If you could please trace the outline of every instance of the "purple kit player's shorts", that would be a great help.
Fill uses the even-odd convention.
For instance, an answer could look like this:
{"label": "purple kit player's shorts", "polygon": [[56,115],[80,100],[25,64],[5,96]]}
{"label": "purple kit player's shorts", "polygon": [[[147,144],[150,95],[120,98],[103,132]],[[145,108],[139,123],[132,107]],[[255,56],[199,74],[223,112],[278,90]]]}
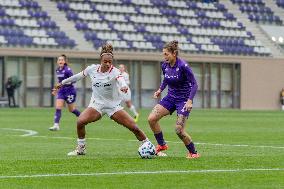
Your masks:
{"label": "purple kit player's shorts", "polygon": [[76,91],[74,87],[63,87],[65,88],[61,88],[58,92],[57,95],[57,99],[62,99],[68,103],[66,104],[71,104],[75,102],[76,100]]}
{"label": "purple kit player's shorts", "polygon": [[175,99],[167,95],[168,96],[166,96],[158,103],[161,105],[166,108],[166,109],[170,111],[170,115],[171,114],[176,110],[177,111],[177,115],[179,115],[180,114],[186,116],[184,117],[188,117],[189,116],[189,112],[188,111],[184,109],[184,105],[186,104],[187,100],[177,99]]}

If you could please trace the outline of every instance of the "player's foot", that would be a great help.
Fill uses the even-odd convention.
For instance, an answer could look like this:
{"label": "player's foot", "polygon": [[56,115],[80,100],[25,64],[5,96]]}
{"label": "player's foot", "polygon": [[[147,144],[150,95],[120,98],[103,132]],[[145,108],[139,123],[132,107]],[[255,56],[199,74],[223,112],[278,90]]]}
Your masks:
{"label": "player's foot", "polygon": [[157,156],[162,157],[166,157],[168,155],[166,153],[159,151],[161,152],[156,153]]}
{"label": "player's foot", "polygon": [[59,125],[55,123],[52,127],[49,128],[50,131],[56,131],[60,130]]}
{"label": "player's foot", "polygon": [[189,153],[191,152],[188,153],[186,158],[189,159],[195,159],[200,157],[200,154],[196,153]]}
{"label": "player's foot", "polygon": [[156,147],[156,154],[158,155],[159,152],[164,151],[168,149],[168,145],[167,144],[163,145],[159,145],[159,143]]}
{"label": "player's foot", "polygon": [[139,119],[139,115],[138,113],[135,117],[134,115],[134,119],[135,123],[137,123]]}
{"label": "player's foot", "polygon": [[67,155],[70,156],[85,155],[86,153],[86,149],[85,145],[78,145],[75,150],[68,153]]}

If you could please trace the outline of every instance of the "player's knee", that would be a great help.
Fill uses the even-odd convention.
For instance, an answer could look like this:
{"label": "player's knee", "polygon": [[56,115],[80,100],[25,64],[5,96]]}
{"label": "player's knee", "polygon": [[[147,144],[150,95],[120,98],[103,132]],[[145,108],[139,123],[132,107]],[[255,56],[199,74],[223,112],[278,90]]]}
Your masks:
{"label": "player's knee", "polygon": [[154,125],[157,121],[156,117],[151,114],[148,116],[148,122],[150,125]]}
{"label": "player's knee", "polygon": [[86,125],[86,120],[81,118],[78,118],[77,121],[77,127],[81,127]]}

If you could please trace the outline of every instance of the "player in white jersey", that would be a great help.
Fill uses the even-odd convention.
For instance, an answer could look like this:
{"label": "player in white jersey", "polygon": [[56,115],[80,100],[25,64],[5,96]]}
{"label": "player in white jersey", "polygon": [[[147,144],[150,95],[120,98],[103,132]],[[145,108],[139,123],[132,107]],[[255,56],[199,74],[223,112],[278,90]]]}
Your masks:
{"label": "player in white jersey", "polygon": [[89,123],[97,121],[105,114],[118,123],[129,129],[136,137],[140,141],[144,142],[149,141],[148,139],[141,129],[139,129],[132,117],[120,106],[121,100],[119,93],[119,91],[126,93],[128,89],[127,85],[119,70],[112,65],[113,61],[113,48],[109,43],[103,46],[100,54],[101,58],[101,64],[88,66],[85,70],[71,77],[64,80],[60,83],[56,85],[54,90],[58,90],[62,85],[77,81],[87,76],[91,78],[93,92],[89,106],[81,113],[77,121],[77,131],[78,137],[77,141],[78,143],[77,148],[73,151],[68,153],[68,155],[83,155],[86,153],[85,140],[85,126]]}
{"label": "player in white jersey", "polygon": [[126,66],[124,64],[120,64],[119,67],[119,71],[120,69],[121,74],[124,78],[127,85],[128,85],[128,89],[127,93],[121,93],[122,99],[125,103],[131,112],[134,114],[135,122],[138,122],[139,116],[138,112],[137,112],[135,107],[132,103],[131,98],[131,91],[129,85],[130,87],[130,83],[129,74],[127,72]]}

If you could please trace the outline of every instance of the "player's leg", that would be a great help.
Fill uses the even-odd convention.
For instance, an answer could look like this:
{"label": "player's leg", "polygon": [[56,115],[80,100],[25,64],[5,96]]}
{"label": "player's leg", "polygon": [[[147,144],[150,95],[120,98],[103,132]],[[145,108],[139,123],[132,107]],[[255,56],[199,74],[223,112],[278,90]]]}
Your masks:
{"label": "player's leg", "polygon": [[77,109],[76,108],[75,103],[70,103],[72,104],[68,104],[68,108],[69,112],[73,113],[75,116],[79,117],[80,113],[81,112]]}
{"label": "player's leg", "polygon": [[125,101],[125,103],[126,105],[133,114],[134,116],[134,120],[137,124],[139,117],[139,115],[137,111],[136,110],[135,106],[133,105],[131,100],[127,100],[129,101]]}
{"label": "player's leg", "polygon": [[186,123],[187,118],[188,120],[189,112],[185,110],[184,111],[184,106],[185,102],[184,102],[177,104],[177,119],[175,129],[176,133],[181,140],[182,140],[188,151],[188,153],[187,158],[191,159],[193,158],[197,158],[200,156],[197,152],[195,148],[195,146],[190,136],[186,131],[185,129]]}
{"label": "player's leg", "polygon": [[86,151],[86,143],[85,136],[86,134],[85,127],[88,123],[97,121],[98,120],[102,117],[100,111],[99,113],[96,109],[89,107],[83,111],[80,115],[77,120],[77,133],[78,137],[77,142],[77,146],[75,150],[71,152],[68,153],[68,156],[81,155],[85,155]]}
{"label": "player's leg", "polygon": [[143,141],[148,139],[147,138],[143,131],[137,126],[133,118],[125,111],[121,109],[117,111],[110,116],[110,118],[117,122],[117,123],[122,125],[130,130],[136,137],[139,141]]}
{"label": "player's leg", "polygon": [[62,99],[56,99],[56,109],[54,117],[54,125],[48,129],[51,131],[55,131],[59,130],[59,124],[61,117],[61,113],[62,109],[64,106],[64,100]]}
{"label": "player's leg", "polygon": [[161,128],[161,127],[158,121],[163,117],[171,113],[170,112],[170,111],[163,106],[159,104],[157,104],[153,109],[149,116],[148,117],[148,122],[152,131],[153,131],[155,138],[158,144],[156,147],[156,152],[158,155],[160,151],[167,150],[168,148],[168,146],[165,141],[163,135]]}

